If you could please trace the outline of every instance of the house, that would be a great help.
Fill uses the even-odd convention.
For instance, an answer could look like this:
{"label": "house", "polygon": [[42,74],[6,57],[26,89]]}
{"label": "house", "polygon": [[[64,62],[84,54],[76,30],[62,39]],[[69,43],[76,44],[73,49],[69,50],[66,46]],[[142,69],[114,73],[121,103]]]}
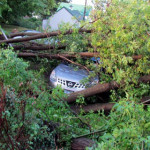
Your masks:
{"label": "house", "polygon": [[[66,24],[68,23],[70,25],[76,25],[78,28],[80,25],[80,21],[84,20],[83,19],[84,13],[84,5],[80,5],[67,3],[61,3],[55,14],[48,19],[47,20],[43,20],[42,24],[42,28],[45,30],[46,30],[50,28],[50,30],[55,31],[53,30],[58,30],[60,25],[64,23]],[[89,17],[90,11],[92,9],[87,9],[86,14],[85,13],[86,19],[88,15]]]}
{"label": "house", "polygon": [[[83,5],[76,4],[66,3],[62,2],[62,4],[61,2],[57,10],[61,9],[63,7],[73,10],[76,10],[80,12],[82,16],[83,14],[84,16],[84,12],[85,6]],[[86,9],[85,17],[86,15],[88,17],[89,16],[92,9],[92,7],[91,6],[87,6]]]}

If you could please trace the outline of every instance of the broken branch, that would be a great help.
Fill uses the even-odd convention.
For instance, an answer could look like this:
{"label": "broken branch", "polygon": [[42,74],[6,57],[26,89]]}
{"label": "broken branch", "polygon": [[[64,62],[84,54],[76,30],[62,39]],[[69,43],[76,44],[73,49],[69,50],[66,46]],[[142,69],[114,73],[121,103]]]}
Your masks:
{"label": "broken branch", "polygon": [[[37,35],[32,35],[34,36],[20,38],[14,39],[4,40],[0,41],[0,44],[5,43],[15,43],[28,41],[32,40],[45,38],[52,37],[60,35],[60,34],[65,35],[73,34],[73,30],[69,30],[65,32],[64,33],[60,31],[51,32],[47,33],[40,33]],[[78,33],[85,33],[83,32],[87,33],[91,33],[93,31],[90,29],[80,29],[79,28]]]}

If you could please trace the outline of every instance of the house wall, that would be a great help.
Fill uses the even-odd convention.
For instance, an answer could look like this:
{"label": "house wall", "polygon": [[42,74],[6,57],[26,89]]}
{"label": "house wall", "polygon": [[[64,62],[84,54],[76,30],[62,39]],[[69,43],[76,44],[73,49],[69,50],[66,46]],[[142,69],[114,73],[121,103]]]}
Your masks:
{"label": "house wall", "polygon": [[74,24],[79,25],[79,21],[74,17],[64,8],[63,8],[57,12],[51,17],[47,20],[43,20],[42,25],[42,26],[44,30],[50,27],[52,31],[53,30],[57,30],[59,29],[59,25],[62,23],[68,23],[72,25]]}

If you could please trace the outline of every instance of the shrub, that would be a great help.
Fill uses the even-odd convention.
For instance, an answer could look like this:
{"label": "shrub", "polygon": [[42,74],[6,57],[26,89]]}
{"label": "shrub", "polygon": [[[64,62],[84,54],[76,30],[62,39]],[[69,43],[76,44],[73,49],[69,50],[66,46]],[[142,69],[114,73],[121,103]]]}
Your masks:
{"label": "shrub", "polygon": [[[0,143],[0,149],[23,149],[49,148],[56,149],[56,141],[63,142],[69,142],[73,136],[79,135],[88,131],[86,127],[80,127],[81,122],[78,118],[74,116],[67,103],[62,99],[66,96],[60,87],[52,90],[51,94],[37,72],[35,72],[28,70],[29,64],[21,59],[16,57],[18,56],[15,53],[8,49],[7,50],[1,49],[0,54],[0,87],[1,85],[0,94],[0,136],[1,134]],[[54,139],[56,134],[60,136],[61,138]]]}
{"label": "shrub", "polygon": [[105,124],[106,128],[106,131],[103,136],[99,137],[99,143],[97,148],[95,149],[97,150],[101,149],[102,150],[109,149],[116,150],[123,149],[121,150],[132,149],[130,150],[150,149],[150,128],[149,130],[150,124],[150,120],[149,116],[150,112],[150,108],[149,106],[147,110],[148,111],[144,110],[143,105],[139,104],[135,104],[134,102],[130,103],[125,101],[120,101],[119,103],[115,105],[112,111],[109,116],[105,117],[106,121],[107,119],[109,121]]}

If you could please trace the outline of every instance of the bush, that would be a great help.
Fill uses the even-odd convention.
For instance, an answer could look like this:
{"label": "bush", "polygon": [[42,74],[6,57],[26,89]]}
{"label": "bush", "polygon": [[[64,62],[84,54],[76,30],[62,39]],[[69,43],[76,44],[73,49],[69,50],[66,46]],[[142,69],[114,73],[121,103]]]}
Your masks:
{"label": "bush", "polygon": [[[51,92],[48,90],[37,72],[30,71],[28,70],[29,64],[21,59],[16,57],[18,56],[11,50],[7,50],[1,49],[0,54],[0,87],[1,85],[0,94],[0,136],[1,134],[0,143],[0,149],[26,149],[49,148],[56,149],[56,141],[62,142],[66,141],[70,143],[72,136],[79,135],[88,131],[86,126],[86,128],[80,126],[80,120],[71,112],[67,103],[63,101],[65,95],[61,88],[58,87]],[[57,133],[61,138],[54,139]]]}
{"label": "bush", "polygon": [[115,105],[112,111],[108,117],[105,117],[106,121],[107,119],[108,121],[105,126],[106,126],[106,131],[103,136],[99,137],[99,143],[97,148],[95,149],[97,150],[101,149],[102,150],[109,149],[116,150],[120,150],[120,149],[124,150],[128,149],[132,150],[149,149],[150,149],[150,128],[149,130],[150,124],[150,120],[149,116],[150,112],[150,108],[149,106],[147,111],[143,109],[143,105],[139,104],[131,103],[124,101],[120,101],[119,103]]}

